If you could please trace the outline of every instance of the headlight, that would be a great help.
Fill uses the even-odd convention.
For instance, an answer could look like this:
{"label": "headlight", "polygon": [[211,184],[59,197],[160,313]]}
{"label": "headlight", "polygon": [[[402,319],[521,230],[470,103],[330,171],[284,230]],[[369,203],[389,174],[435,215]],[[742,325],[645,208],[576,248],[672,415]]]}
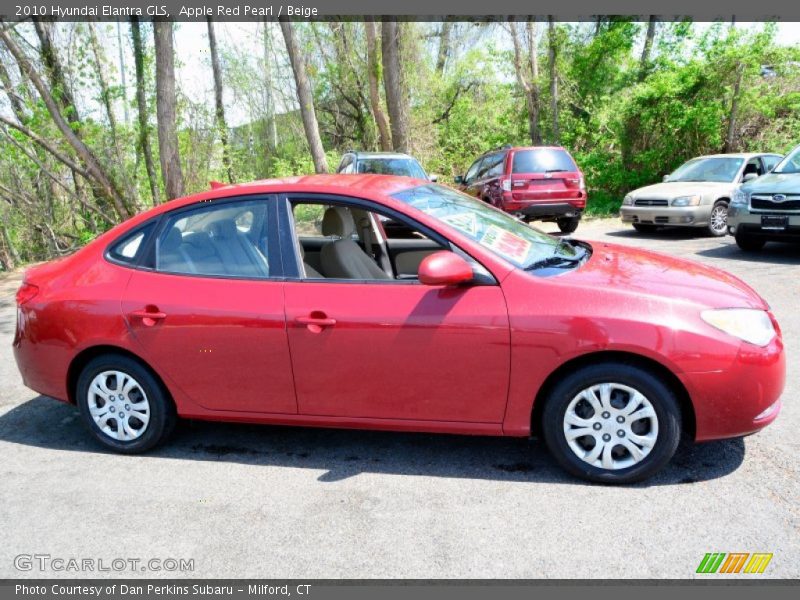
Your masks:
{"label": "headlight", "polygon": [[734,191],[731,201],[731,204],[742,205],[747,204],[748,200],[748,195],[746,191],[745,191],[740,187]]}
{"label": "headlight", "polygon": [[672,206],[699,206],[701,198],[699,195],[693,195],[691,196],[686,196],[674,198],[671,203]]}
{"label": "headlight", "polygon": [[716,328],[728,334],[755,345],[760,346],[766,346],[775,337],[775,330],[771,320],[766,311],[756,309],[734,308],[727,309],[717,309],[702,311],[701,316],[704,321]]}
{"label": "headlight", "polygon": [[624,206],[629,206],[633,205],[634,201],[633,196],[629,194],[624,197],[622,204]]}

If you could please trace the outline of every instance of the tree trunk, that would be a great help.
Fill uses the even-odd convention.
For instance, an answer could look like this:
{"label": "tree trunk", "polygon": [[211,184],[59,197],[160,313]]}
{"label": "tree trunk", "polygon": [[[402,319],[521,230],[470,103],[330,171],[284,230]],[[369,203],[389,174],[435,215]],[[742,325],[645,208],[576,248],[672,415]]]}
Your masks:
{"label": "tree trunk", "polygon": [[737,64],[730,109],[727,132],[724,148],[724,152],[728,153],[735,151],[735,139],[741,86],[744,70],[744,64]]}
{"label": "tree trunk", "polygon": [[22,100],[22,99],[16,92],[12,80],[4,62],[0,56],[0,81],[9,100],[10,106],[17,119],[24,123],[26,119],[26,115]]}
{"label": "tree trunk", "polygon": [[136,83],[136,91],[139,131],[138,142],[144,158],[152,199],[154,206],[161,203],[158,182],[151,149],[146,96],[146,87],[144,67],[144,54],[142,34],[138,17],[134,16],[131,19],[131,32],[135,65]]}
{"label": "tree trunk", "polygon": [[34,16],[33,21],[40,44],[40,53],[47,72],[51,90],[53,90],[52,95],[57,101],[65,118],[75,129],[79,129],[81,124],[80,117],[71,92],[65,78],[62,66],[54,48],[51,34],[52,22],[44,22]]}
{"label": "tree trunk", "polygon": [[223,88],[222,73],[220,64],[214,27],[212,20],[209,16],[207,20],[210,51],[214,83],[215,97],[216,120],[222,146],[222,151],[223,167],[225,168],[229,182],[233,183],[235,179],[231,162],[229,145],[228,144],[228,130],[225,115],[223,99]]}
{"label": "tree trunk", "polygon": [[648,22],[647,30],[643,49],[640,61],[639,72],[639,80],[643,81],[646,75],[655,34],[657,20],[655,15],[650,15]]}
{"label": "tree trunk", "polygon": [[156,69],[156,95],[159,151],[163,182],[167,198],[171,200],[184,195],[184,186],[177,132],[176,100],[173,43],[173,23],[166,21],[153,21],[154,33]]}
{"label": "tree trunk", "polygon": [[439,36],[439,43],[436,68],[437,73],[441,76],[443,73],[451,51],[450,44],[453,23],[449,20],[445,20],[442,24]]}
{"label": "tree trunk", "polygon": [[[539,126],[539,114],[538,65],[536,33],[536,21],[528,21],[527,26],[527,33],[529,52],[527,61],[523,62],[523,49],[516,22],[509,18],[509,28],[511,33],[514,50],[514,64],[517,80],[524,93],[528,112],[529,134],[532,145],[540,145],[542,141]],[[526,72],[526,64],[530,71]]]}
{"label": "tree trunk", "polygon": [[395,151],[407,153],[410,149],[408,130],[408,101],[401,70],[400,55],[400,36],[401,24],[393,21],[383,21],[382,26],[382,47],[383,79],[390,122],[393,147]]}
{"label": "tree trunk", "polygon": [[63,136],[86,166],[86,170],[93,180],[97,184],[103,195],[111,201],[120,217],[127,219],[130,215],[125,205],[124,199],[108,174],[92,151],[87,147],[79,136],[65,119],[55,99],[27,57],[12,38],[10,32],[4,29],[0,29],[0,37],[16,60],[21,71],[30,79],[40,96],[56,126],[61,132]]}
{"label": "tree trunk", "polygon": [[380,146],[382,151],[391,151],[392,147],[391,136],[388,121],[382,107],[379,88],[379,80],[381,77],[381,70],[378,58],[378,53],[375,22],[371,20],[365,20],[365,29],[367,44],[368,74],[370,101],[371,110],[378,129]]}
{"label": "tree trunk", "polygon": [[328,169],[326,158],[320,135],[313,99],[311,87],[308,77],[305,60],[297,42],[292,22],[281,18],[280,25],[293,71],[303,124],[316,173],[326,173]]}
{"label": "tree trunk", "polygon": [[264,57],[264,71],[266,91],[266,110],[268,134],[268,141],[267,146],[269,150],[274,152],[277,147],[278,143],[276,112],[276,106],[274,90],[274,81],[272,65],[272,38],[269,28],[269,21],[265,18],[263,25]]}
{"label": "tree trunk", "polygon": [[122,38],[121,22],[117,20],[116,27],[118,50],[118,58],[122,91],[124,122],[126,126],[130,124],[128,103],[126,73],[126,68]]}
{"label": "tree trunk", "polygon": [[548,19],[548,40],[549,48],[548,59],[550,82],[552,129],[553,142],[558,145],[560,138],[559,124],[558,91],[557,52],[557,34],[556,25],[553,16],[549,14]]}

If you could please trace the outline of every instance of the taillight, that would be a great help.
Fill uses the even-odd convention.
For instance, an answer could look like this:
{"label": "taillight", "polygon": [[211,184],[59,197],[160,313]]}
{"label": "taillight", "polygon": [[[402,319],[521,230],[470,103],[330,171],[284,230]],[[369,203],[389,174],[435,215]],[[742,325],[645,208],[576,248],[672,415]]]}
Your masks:
{"label": "taillight", "polygon": [[37,295],[39,291],[39,287],[35,285],[25,282],[23,283],[16,293],[16,301],[17,305],[21,305],[31,300]]}
{"label": "taillight", "polygon": [[579,181],[579,188],[582,190],[586,189],[585,188],[585,180],[583,175],[581,175]]}
{"label": "taillight", "polygon": [[511,191],[511,187],[512,183],[510,178],[506,178],[508,179],[502,179],[501,182],[501,186],[502,190],[507,192]]}

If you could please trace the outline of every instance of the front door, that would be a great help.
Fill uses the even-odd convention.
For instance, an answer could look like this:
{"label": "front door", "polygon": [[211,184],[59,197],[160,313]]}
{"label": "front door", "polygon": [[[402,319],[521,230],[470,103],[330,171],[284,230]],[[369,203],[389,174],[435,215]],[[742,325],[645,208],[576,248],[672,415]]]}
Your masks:
{"label": "front door", "polygon": [[206,409],[266,413],[297,413],[285,323],[282,282],[276,279],[280,269],[277,251],[271,252],[268,199],[252,200],[216,201],[212,204],[167,214],[154,250],[153,270],[135,270],[124,294],[122,309],[132,335],[146,360],[154,365],[193,401]]}
{"label": "front door", "polygon": [[[478,285],[454,288],[421,285],[416,279],[416,268],[411,268],[412,260],[401,270],[394,255],[394,277],[382,275],[371,280],[343,278],[341,271],[325,274],[326,262],[321,261],[322,276],[285,282],[286,319],[299,411],[303,415],[407,420],[494,423],[502,422],[506,403],[509,373],[509,324],[503,293],[498,285]],[[302,223],[307,214],[319,220],[324,211],[305,204],[302,210],[294,210],[297,231],[301,233],[312,229],[313,221]],[[372,255],[353,256],[363,251],[351,243],[349,261],[374,259]],[[420,233],[418,252],[443,249],[425,241]],[[355,236],[350,226],[338,234],[346,239]],[[337,235],[326,240],[332,244]]]}

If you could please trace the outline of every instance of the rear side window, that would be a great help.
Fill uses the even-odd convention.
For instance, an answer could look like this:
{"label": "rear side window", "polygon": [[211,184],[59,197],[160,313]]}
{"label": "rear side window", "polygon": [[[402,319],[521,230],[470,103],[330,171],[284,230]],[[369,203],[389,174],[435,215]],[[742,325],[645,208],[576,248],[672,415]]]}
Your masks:
{"label": "rear side window", "polygon": [[243,200],[208,205],[170,215],[157,241],[155,254],[157,270],[163,272],[204,276],[220,276],[261,279],[270,276],[267,212],[267,203],[262,200]]}
{"label": "rear side window", "polygon": [[148,240],[154,228],[154,223],[149,223],[124,237],[113,245],[108,252],[108,256],[115,261],[133,265],[137,263],[145,248]]}
{"label": "rear side window", "polygon": [[512,173],[535,173],[558,172],[567,172],[578,171],[577,167],[572,159],[566,151],[559,149],[547,149],[543,148],[539,149],[516,151],[513,156]]}

